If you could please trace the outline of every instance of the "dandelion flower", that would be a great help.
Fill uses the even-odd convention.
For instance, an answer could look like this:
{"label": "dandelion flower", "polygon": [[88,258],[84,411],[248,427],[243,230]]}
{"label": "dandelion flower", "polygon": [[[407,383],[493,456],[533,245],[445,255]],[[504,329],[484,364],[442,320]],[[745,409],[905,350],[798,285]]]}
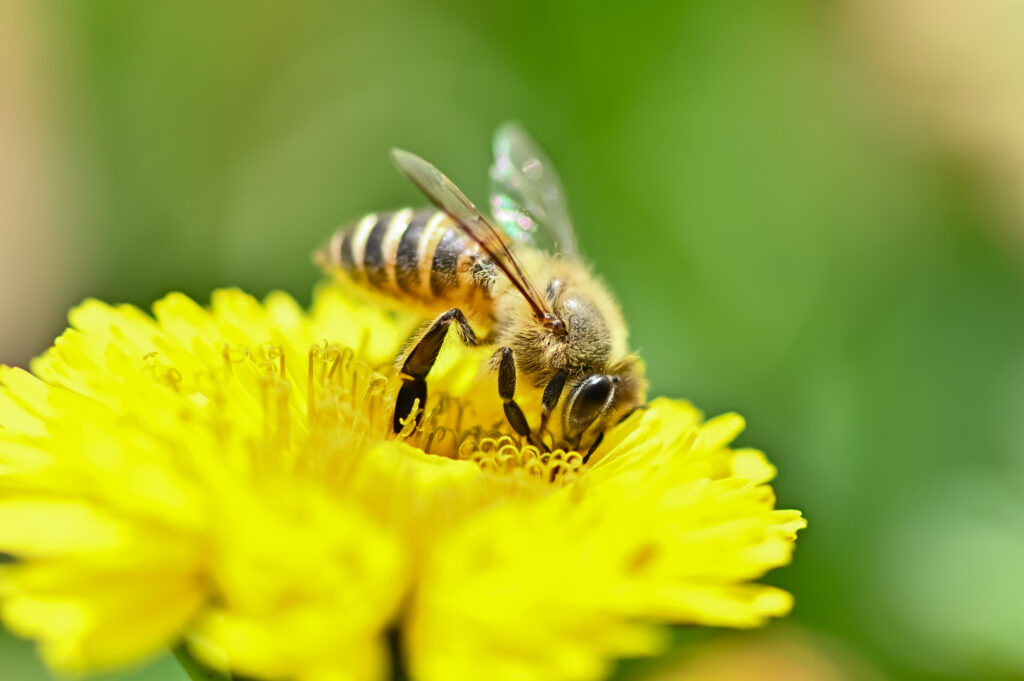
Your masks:
{"label": "dandelion flower", "polygon": [[541,453],[506,429],[486,350],[447,345],[430,376],[432,391],[420,425],[392,435],[391,418],[398,382],[391,361],[419,320],[358,302],[338,287],[323,287],[308,312],[282,293],[261,302],[236,290],[217,291],[207,309],[176,293],[154,304],[152,317],[136,308],[87,301],[70,313],[70,327],[28,371],[0,367],[0,550],[15,558],[0,571],[0,613],[10,630],[37,641],[47,663],[60,672],[84,673],[124,667],[182,643],[204,666],[241,676],[298,681],[386,679],[397,659],[416,681],[488,679],[599,679],[617,657],[657,653],[666,643],[664,624],[752,627],[791,609],[788,593],[752,581],[789,560],[802,518],[797,511],[776,510],[769,481],[775,471],[759,451],[728,447],[744,423],[735,413],[707,420],[689,403],[658,398],[614,428],[588,462],[577,452]]}

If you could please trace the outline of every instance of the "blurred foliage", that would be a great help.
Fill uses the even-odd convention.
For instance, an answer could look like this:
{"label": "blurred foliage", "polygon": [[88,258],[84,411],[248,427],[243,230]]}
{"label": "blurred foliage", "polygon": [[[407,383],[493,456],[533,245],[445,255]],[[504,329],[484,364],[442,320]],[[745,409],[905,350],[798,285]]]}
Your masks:
{"label": "blurred foliage", "polygon": [[[749,419],[745,442],[765,449],[782,470],[777,486],[781,506],[803,508],[810,520],[793,566],[770,577],[798,597],[791,623],[823,635],[893,679],[1006,679],[1024,676],[1024,592],[1017,583],[1024,563],[1020,410],[1024,402],[1024,320],[1020,253],[1007,249],[969,167],[890,128],[845,53],[829,5],[810,1],[636,3],[626,8],[584,2],[479,4],[461,0],[426,3],[128,2],[53,3],[49,16],[68,41],[61,70],[77,146],[74,150],[84,200],[75,227],[87,236],[88,287],[80,294],[146,305],[169,289],[204,298],[217,286],[236,285],[258,294],[282,288],[305,300],[317,276],[308,255],[338,224],[367,211],[421,202],[386,159],[390,145],[411,149],[440,165],[479,202],[486,196],[490,133],[502,120],[518,119],[544,143],[563,175],[583,249],[620,297],[657,393],[688,397],[711,413],[735,409]],[[22,644],[3,643],[4,678],[44,679]],[[171,664],[124,679],[180,679]]]}

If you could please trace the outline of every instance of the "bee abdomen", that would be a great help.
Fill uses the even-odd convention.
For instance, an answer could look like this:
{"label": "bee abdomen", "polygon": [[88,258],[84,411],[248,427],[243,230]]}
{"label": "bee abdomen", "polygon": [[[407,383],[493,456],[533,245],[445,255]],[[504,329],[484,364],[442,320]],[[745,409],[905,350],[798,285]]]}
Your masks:
{"label": "bee abdomen", "polygon": [[340,269],[353,281],[396,296],[426,301],[467,299],[478,293],[493,276],[489,269],[494,269],[476,244],[462,233],[446,213],[438,211],[414,211],[407,209],[401,211],[369,214],[351,226],[338,231],[315,259],[329,272]]}

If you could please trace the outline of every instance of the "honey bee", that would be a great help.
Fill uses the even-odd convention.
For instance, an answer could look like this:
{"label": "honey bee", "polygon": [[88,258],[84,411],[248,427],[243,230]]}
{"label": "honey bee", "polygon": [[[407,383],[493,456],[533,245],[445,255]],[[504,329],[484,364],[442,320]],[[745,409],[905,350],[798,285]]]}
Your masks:
{"label": "honey bee", "polygon": [[[594,453],[607,429],[645,403],[647,385],[641,361],[627,349],[627,328],[615,299],[581,261],[560,180],[542,149],[518,126],[508,123],[495,133],[490,219],[484,216],[455,184],[430,163],[409,152],[393,148],[391,155],[397,167],[438,210],[403,210],[371,214],[336,232],[314,258],[329,275],[369,288],[400,302],[417,303],[438,316],[395,358],[402,382],[396,401],[392,427],[398,433],[413,412],[420,419],[427,399],[427,378],[451,326],[464,344],[495,346],[492,365],[498,372],[498,391],[508,423],[515,432],[541,450],[561,448]],[[534,428],[515,398],[517,374],[542,391],[540,417]],[[561,405],[560,429],[549,433],[549,420]],[[487,333],[475,333],[471,321]],[[543,293],[533,283],[542,282]]]}

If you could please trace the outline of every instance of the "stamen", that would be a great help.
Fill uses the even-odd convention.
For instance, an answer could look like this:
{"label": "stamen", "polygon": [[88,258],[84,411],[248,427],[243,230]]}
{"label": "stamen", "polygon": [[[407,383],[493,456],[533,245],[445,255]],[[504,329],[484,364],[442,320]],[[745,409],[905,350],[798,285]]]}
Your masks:
{"label": "stamen", "polygon": [[453,430],[444,426],[440,426],[430,431],[424,451],[431,454],[436,438],[436,442],[439,446],[446,438],[453,441],[456,439],[457,433]]}
{"label": "stamen", "polygon": [[577,452],[568,453],[562,450],[551,452],[542,452],[532,444],[524,444],[507,434],[501,434],[496,437],[487,436],[479,437],[467,430],[458,450],[458,458],[474,462],[482,470],[499,474],[517,476],[522,475],[542,482],[564,484],[575,478],[582,464],[582,456]]}
{"label": "stamen", "polygon": [[[393,437],[432,455],[469,461],[490,474],[507,477],[518,490],[521,485],[560,486],[575,478],[586,462],[580,452],[545,451],[513,433],[499,412],[474,403],[473,397],[437,391],[422,405],[417,398],[409,415],[399,420],[401,431],[392,435],[390,427],[400,378],[390,364],[377,368],[359,359],[352,349],[324,341],[311,346],[308,352],[305,391],[298,394],[307,401],[305,405],[291,403],[296,398],[287,374],[287,352],[283,347],[268,342],[254,348],[224,345],[223,382],[240,381],[243,387],[255,378],[252,388],[258,391],[263,428],[260,456],[266,466],[273,462],[293,468],[311,470],[320,475],[348,476],[356,466],[358,454],[369,439]],[[305,409],[310,442],[299,452],[291,451],[291,408]],[[156,356],[146,359],[149,370],[173,384],[181,382],[180,374],[159,369]],[[477,414],[486,414],[484,423]]]}
{"label": "stamen", "polygon": [[[400,421],[401,432],[390,433],[399,378],[390,364],[377,368],[361,360],[354,350],[324,340],[308,348],[305,391],[301,385],[302,376],[288,376],[288,349],[269,341],[253,347],[225,344],[221,349],[223,364],[207,375],[183,377],[179,370],[165,362],[157,352],[144,356],[145,372],[172,389],[196,391],[197,415],[206,414],[226,442],[232,435],[231,421],[222,414],[226,394],[239,389],[252,393],[261,424],[260,442],[255,443],[256,470],[268,475],[283,470],[304,471],[343,482],[358,466],[358,458],[369,440],[393,437],[432,455],[469,461],[490,474],[508,478],[514,489],[546,489],[551,485],[561,486],[575,477],[585,461],[580,452],[544,451],[512,432],[500,412],[481,402],[483,396],[455,395],[438,389],[423,405],[416,399],[410,414]],[[308,438],[300,451],[293,450],[292,409],[304,411]]]}
{"label": "stamen", "polygon": [[413,404],[408,416],[404,418],[400,418],[399,421],[402,425],[402,430],[396,435],[400,439],[405,439],[409,437],[417,426],[417,417],[419,410],[419,399],[418,397],[414,399]]}
{"label": "stamen", "polygon": [[180,392],[180,388],[183,378],[181,373],[175,367],[164,364],[160,358],[160,353],[156,352],[150,352],[143,356],[143,360],[145,363],[144,371],[146,375],[153,379],[163,383],[176,392]]}

